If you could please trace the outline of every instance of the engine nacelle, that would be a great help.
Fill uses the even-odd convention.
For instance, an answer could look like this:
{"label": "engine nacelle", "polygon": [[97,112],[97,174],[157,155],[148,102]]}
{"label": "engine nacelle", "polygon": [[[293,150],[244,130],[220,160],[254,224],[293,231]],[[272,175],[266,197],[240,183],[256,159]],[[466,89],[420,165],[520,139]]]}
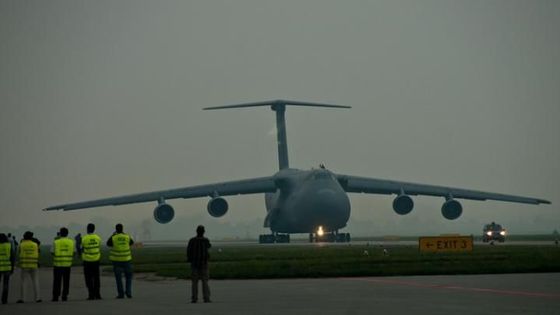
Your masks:
{"label": "engine nacelle", "polygon": [[228,209],[228,205],[227,201],[223,198],[219,197],[214,197],[208,202],[207,209],[209,213],[212,217],[221,217],[227,213]]}
{"label": "engine nacelle", "polygon": [[462,212],[462,205],[457,201],[453,199],[448,199],[443,205],[441,210],[444,217],[449,220],[453,220],[456,219],[461,216]]}
{"label": "engine nacelle", "polygon": [[401,194],[395,198],[393,202],[393,208],[396,213],[400,215],[405,215],[411,212],[414,206],[414,203],[411,197],[405,194]]}
{"label": "engine nacelle", "polygon": [[174,210],[172,206],[166,203],[160,203],[154,210],[154,218],[158,223],[165,224],[171,221],[174,217]]}

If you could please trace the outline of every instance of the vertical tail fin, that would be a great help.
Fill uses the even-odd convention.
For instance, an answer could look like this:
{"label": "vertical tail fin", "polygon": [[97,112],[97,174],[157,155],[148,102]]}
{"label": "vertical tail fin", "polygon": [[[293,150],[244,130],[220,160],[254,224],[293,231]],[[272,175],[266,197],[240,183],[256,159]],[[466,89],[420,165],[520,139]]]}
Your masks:
{"label": "vertical tail fin", "polygon": [[302,106],[315,107],[338,108],[352,108],[349,106],[315,103],[284,100],[273,100],[271,101],[248,103],[204,108],[204,110],[226,109],[231,108],[260,107],[258,106],[270,106],[272,110],[276,112],[277,139],[278,147],[278,153],[279,169],[289,168],[286,127],[285,118],[285,112],[286,106]]}

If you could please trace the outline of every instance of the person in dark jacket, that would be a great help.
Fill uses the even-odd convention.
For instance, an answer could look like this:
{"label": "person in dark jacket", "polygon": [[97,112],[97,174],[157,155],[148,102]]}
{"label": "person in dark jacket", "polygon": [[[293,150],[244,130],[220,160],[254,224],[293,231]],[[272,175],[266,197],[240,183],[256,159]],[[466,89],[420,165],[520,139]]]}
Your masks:
{"label": "person in dark jacket", "polygon": [[190,239],[187,248],[187,260],[191,266],[192,293],[191,298],[191,303],[196,303],[198,299],[198,281],[202,280],[203,299],[205,303],[210,303],[210,292],[208,284],[209,274],[209,270],[208,265],[209,255],[208,251],[211,245],[208,239],[204,237],[205,229],[203,225],[199,225],[196,230],[197,236]]}
{"label": "person in dark jacket", "polygon": [[8,299],[9,287],[9,283],[10,277],[13,273],[15,262],[15,251],[11,244],[10,240],[4,233],[0,233],[0,279],[2,279],[2,290],[1,303],[6,304]]}

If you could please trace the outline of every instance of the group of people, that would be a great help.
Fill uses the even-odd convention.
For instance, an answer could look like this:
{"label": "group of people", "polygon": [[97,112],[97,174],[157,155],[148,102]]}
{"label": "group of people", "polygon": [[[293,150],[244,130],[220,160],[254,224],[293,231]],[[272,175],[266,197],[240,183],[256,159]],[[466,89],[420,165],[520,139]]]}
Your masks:
{"label": "group of people", "polygon": [[[78,243],[68,237],[69,230],[64,227],[60,228],[51,248],[53,271],[52,302],[68,300],[71,269],[76,253],[81,256],[86,286],[88,290],[88,300],[101,300],[100,284],[101,237],[95,233],[95,225],[90,222],[87,226],[87,234],[77,239]],[[0,232],[0,279],[2,279],[2,293],[1,300],[2,304],[6,304],[8,300],[10,275],[15,271],[16,259],[20,270],[21,280],[20,297],[16,303],[24,303],[26,283],[31,282],[33,287],[34,301],[38,303],[43,302],[40,296],[38,271],[39,265],[40,241],[33,237],[33,233],[27,230],[19,244],[14,239]],[[123,232],[123,225],[119,223],[115,227],[115,231],[105,244],[110,248],[109,258],[112,263],[117,289],[117,299],[132,298],[132,262],[131,246],[134,242],[130,236]],[[210,243],[208,239],[204,237],[205,230],[203,226],[198,226],[196,231],[197,236],[190,239],[187,248],[187,260],[191,265],[192,290],[191,302],[196,303],[198,299],[198,281],[202,282],[203,302],[210,303],[210,292],[208,284],[209,275],[208,266]],[[122,281],[123,273],[125,280],[124,288]]]}
{"label": "group of people", "polygon": [[[81,237],[80,243],[76,244],[74,240],[68,237],[69,230],[64,227],[60,228],[51,248],[53,271],[52,301],[67,301],[69,293],[71,268],[76,254],[80,256],[83,263],[85,281],[88,291],[88,300],[101,300],[100,284],[101,237],[95,233],[95,225],[91,223],[87,226],[87,235]],[[32,232],[26,231],[19,245],[11,240],[4,234],[0,234],[0,276],[3,280],[2,299],[2,305],[7,303],[9,291],[9,280],[15,269],[16,259],[20,270],[21,280],[20,297],[16,303],[24,303],[26,286],[28,282],[32,282],[34,301],[38,303],[43,302],[40,296],[38,270],[39,266],[40,242],[34,237]],[[132,270],[131,266],[132,256],[130,247],[134,242],[128,234],[124,233],[122,224],[117,224],[114,232],[105,244],[111,248],[109,257],[112,263],[117,285],[117,298],[132,297]],[[126,280],[125,290],[123,289],[122,278],[123,272]]]}

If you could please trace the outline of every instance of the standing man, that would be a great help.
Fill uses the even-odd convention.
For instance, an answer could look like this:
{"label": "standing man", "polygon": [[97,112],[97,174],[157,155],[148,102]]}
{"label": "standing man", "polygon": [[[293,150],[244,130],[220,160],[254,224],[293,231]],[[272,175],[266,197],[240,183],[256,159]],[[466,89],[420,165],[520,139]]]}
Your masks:
{"label": "standing man", "polygon": [[187,260],[191,265],[191,270],[192,288],[191,302],[196,304],[198,297],[198,281],[202,280],[203,299],[205,303],[210,303],[210,292],[208,284],[209,274],[209,270],[208,265],[209,255],[208,251],[211,245],[208,239],[204,237],[205,229],[203,225],[199,225],[196,230],[197,236],[190,239],[187,248]]}
{"label": "standing man", "polygon": [[27,231],[23,234],[23,239],[19,245],[18,249],[19,257],[19,265],[21,269],[21,283],[20,298],[17,303],[24,303],[26,281],[25,281],[28,275],[33,284],[34,294],[34,298],[37,303],[43,302],[40,298],[38,267],[39,253],[39,247],[37,243],[33,241],[33,232]]}
{"label": "standing man", "polygon": [[[132,238],[127,234],[123,232],[123,225],[119,223],[115,228],[116,230],[106,243],[108,247],[111,247],[110,254],[110,259],[113,264],[113,268],[118,292],[117,299],[122,299],[126,293],[127,298],[132,298],[132,269],[131,262],[132,258],[130,246],[133,244]],[[122,274],[124,273],[126,281],[126,288],[123,293]]]}
{"label": "standing man", "polygon": [[101,299],[100,292],[100,262],[101,254],[100,249],[101,243],[101,239],[98,235],[94,233],[95,229],[95,225],[90,222],[87,226],[87,235],[81,237],[81,243],[80,245],[81,255],[83,263],[85,280],[88,291],[88,300]]}
{"label": "standing man", "polygon": [[74,252],[74,240],[68,237],[68,229],[63,226],[60,230],[60,238],[55,240],[52,248],[53,260],[53,282],[52,301],[57,302],[61,294],[61,283],[62,285],[62,301],[66,301],[69,293],[69,289],[70,275]]}
{"label": "standing man", "polygon": [[4,233],[0,233],[0,279],[2,279],[2,293],[1,300],[2,304],[6,304],[8,299],[9,287],[9,283],[10,277],[13,273],[14,264],[15,260],[14,249],[11,244],[8,238]]}
{"label": "standing man", "polygon": [[80,249],[82,241],[82,237],[81,233],[79,233],[74,237],[76,249],[77,254],[78,253],[80,253]]}
{"label": "standing man", "polygon": [[7,238],[8,236],[8,240],[11,244],[12,250],[15,252],[13,253],[17,253],[18,243],[15,238],[16,237],[11,235],[13,234],[9,233],[8,232]]}

